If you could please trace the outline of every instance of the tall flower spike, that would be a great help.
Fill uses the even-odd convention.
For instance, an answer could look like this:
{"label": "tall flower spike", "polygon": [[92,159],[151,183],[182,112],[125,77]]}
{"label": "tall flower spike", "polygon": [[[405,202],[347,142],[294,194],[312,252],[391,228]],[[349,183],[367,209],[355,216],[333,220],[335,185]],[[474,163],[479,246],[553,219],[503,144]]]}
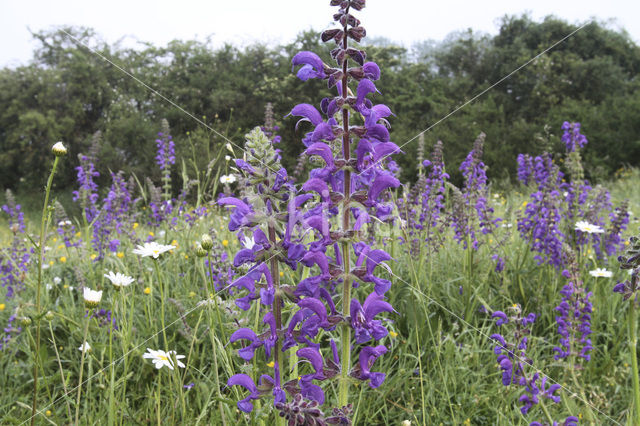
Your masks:
{"label": "tall flower spike", "polygon": [[[392,306],[383,300],[382,295],[392,286],[390,281],[373,275],[374,267],[391,258],[384,251],[361,247],[359,240],[373,216],[385,221],[393,207],[385,201],[387,190],[398,187],[400,183],[384,162],[389,156],[400,152],[399,146],[390,141],[387,119],[394,114],[386,105],[374,105],[371,98],[379,93],[374,82],[380,78],[380,70],[377,64],[366,60],[366,52],[349,45],[349,40],[360,42],[367,33],[353,13],[365,7],[365,0],[333,0],[330,5],[339,7],[333,18],[340,27],[324,31],[321,38],[325,42],[336,42],[331,55],[337,66],[326,65],[315,53],[301,52],[292,59],[294,69],[299,66],[298,77],[303,81],[312,78],[326,79],[329,89],[335,90],[334,95],[322,100],[319,110],[311,104],[300,104],[292,109],[291,114],[302,118],[296,125],[312,125],[303,140],[305,155],[322,159],[314,163],[321,166],[310,171],[310,179],[301,186],[303,190],[319,195],[320,202],[306,199],[306,224],[312,228],[315,240],[309,244],[307,253],[301,259],[305,266],[319,269],[319,274],[312,274],[298,284],[295,294],[300,297],[307,296],[298,302],[299,310],[292,318],[300,327],[300,335],[296,336],[290,326],[287,335],[287,345],[293,345],[313,336],[319,327],[327,329],[333,326],[338,314],[327,317],[327,309],[318,307],[325,301],[333,312],[333,303],[327,294],[340,284],[342,296],[338,296],[342,319],[352,318],[339,327],[341,348],[338,407],[348,406],[351,363],[352,327],[356,329],[356,343],[364,343],[373,337],[379,339],[388,333],[380,321],[373,318],[381,312],[393,312]],[[352,289],[359,286],[360,282],[374,284],[372,289],[362,291],[369,295],[363,307],[352,294]],[[355,113],[361,117],[363,125],[353,125]],[[379,374],[374,374],[372,383],[377,385],[381,382]],[[353,252],[358,259],[354,266],[352,260]],[[369,361],[363,362],[362,366],[369,367]],[[385,352],[380,349],[376,357]]]}

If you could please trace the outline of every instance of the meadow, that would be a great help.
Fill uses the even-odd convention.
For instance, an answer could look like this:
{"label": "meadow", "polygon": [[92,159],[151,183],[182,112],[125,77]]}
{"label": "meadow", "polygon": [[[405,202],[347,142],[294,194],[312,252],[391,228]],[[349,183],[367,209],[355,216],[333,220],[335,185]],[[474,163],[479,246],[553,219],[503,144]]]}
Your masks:
{"label": "meadow", "polygon": [[[385,72],[349,43],[359,43],[366,33],[353,13],[364,6],[364,0],[335,1],[337,29],[323,32],[322,41],[335,42],[335,69],[307,50],[291,58],[299,80],[326,79],[333,94],[320,102],[320,110],[309,104],[290,105],[302,142],[282,139],[269,105],[263,122],[237,143],[216,132],[218,141],[179,157],[167,120],[158,127],[155,163],[158,180],[112,171],[109,185],[98,186],[99,134],[87,152],[77,152],[65,142],[51,143],[49,179],[42,178],[43,192],[4,194],[0,224],[0,369],[0,419],[2,424],[289,424],[514,425],[640,424],[637,354],[636,294],[640,270],[638,231],[640,204],[640,170],[621,168],[613,180],[589,183],[582,158],[591,146],[578,121],[565,121],[544,143],[549,148],[539,155],[525,152],[513,159],[517,180],[489,180],[483,157],[486,136],[480,132],[462,164],[448,164],[441,141],[429,147],[421,136],[415,139],[417,175],[405,183],[395,158],[403,155],[404,145],[391,142],[388,125],[394,118],[374,86]],[[72,152],[79,157],[74,191],[52,191],[56,173]],[[305,145],[295,171],[283,167],[280,147],[290,142]],[[458,184],[448,177],[453,170],[462,177]]]}

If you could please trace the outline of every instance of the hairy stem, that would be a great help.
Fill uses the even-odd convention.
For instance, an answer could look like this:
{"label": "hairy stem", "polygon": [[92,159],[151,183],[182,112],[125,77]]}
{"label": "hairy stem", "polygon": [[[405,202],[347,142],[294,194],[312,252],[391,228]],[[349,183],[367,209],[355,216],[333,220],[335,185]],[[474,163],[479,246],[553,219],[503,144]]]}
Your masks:
{"label": "hairy stem", "polygon": [[[349,372],[351,368],[351,328],[349,323],[346,322],[341,325],[341,372],[339,388],[339,407],[343,407],[348,404],[349,386]],[[344,273],[342,303],[343,315],[346,319],[349,315],[351,296],[351,280],[348,275],[350,266],[350,250],[349,243],[346,241],[341,244],[343,269]],[[348,167],[344,169],[343,192],[344,195],[342,213],[342,231],[345,232],[350,229],[350,218],[348,207],[351,191],[351,172]],[[345,105],[342,109],[343,134],[342,147],[344,160],[348,162],[350,158],[349,112]],[[348,81],[347,70],[347,58],[345,57],[343,61],[342,68],[343,75],[342,82],[342,97],[346,106],[347,104]],[[342,47],[345,51],[348,48],[347,25],[346,22],[343,28],[345,34]],[[349,12],[348,6],[345,13]]]}
{"label": "hairy stem", "polygon": [[[275,297],[273,303],[273,314],[275,318],[276,326],[276,332],[279,332],[282,327],[281,296],[279,286],[280,285],[279,266],[278,261],[275,256],[271,256],[270,261],[270,270],[272,277],[275,290]],[[284,357],[280,357],[281,347],[281,341],[277,337],[274,350],[274,368],[277,364],[278,372],[278,377],[274,379],[282,386],[283,380],[282,374],[284,367],[281,361]],[[276,233],[273,225],[269,225],[268,229],[269,239],[272,246],[275,247],[276,243]],[[277,416],[276,424],[281,425],[285,425],[285,420],[283,417]]]}
{"label": "hairy stem", "polygon": [[42,274],[42,268],[44,260],[44,245],[48,213],[49,198],[53,179],[60,157],[56,156],[47,183],[45,191],[45,198],[42,212],[39,242],[39,252],[38,273],[36,291],[36,319],[35,324],[36,328],[35,351],[34,356],[33,377],[34,379],[31,424],[33,426],[35,423],[35,418],[37,407],[38,379],[38,360],[40,349],[41,298]]}

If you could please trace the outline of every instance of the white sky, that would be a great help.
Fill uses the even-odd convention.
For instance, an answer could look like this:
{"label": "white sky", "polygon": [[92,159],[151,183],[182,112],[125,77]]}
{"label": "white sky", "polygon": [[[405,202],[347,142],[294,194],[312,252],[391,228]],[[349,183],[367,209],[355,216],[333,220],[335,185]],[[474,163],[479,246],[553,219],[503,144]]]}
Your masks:
{"label": "white sky", "polygon": [[[127,46],[133,46],[138,41],[146,41],[161,46],[174,39],[197,39],[203,41],[210,35],[214,47],[229,42],[240,46],[256,40],[271,43],[292,41],[299,31],[312,28],[319,30],[329,27],[334,8],[329,7],[329,0],[211,0],[207,1],[181,0],[129,1],[113,0],[96,2],[89,0],[0,0],[0,67],[24,64],[31,58],[33,49],[37,46],[29,33],[64,25],[79,25],[93,28],[106,42],[113,43],[122,39]],[[499,17],[528,12],[535,21],[551,14],[573,23],[582,23],[592,18],[609,22],[612,28],[625,28],[636,43],[640,43],[640,2],[631,0],[547,0],[527,1],[513,0],[483,1],[369,0],[365,9],[357,14],[371,37],[385,37],[410,47],[413,42],[430,39],[441,40],[450,32],[471,28],[475,31],[497,34],[497,22]]]}

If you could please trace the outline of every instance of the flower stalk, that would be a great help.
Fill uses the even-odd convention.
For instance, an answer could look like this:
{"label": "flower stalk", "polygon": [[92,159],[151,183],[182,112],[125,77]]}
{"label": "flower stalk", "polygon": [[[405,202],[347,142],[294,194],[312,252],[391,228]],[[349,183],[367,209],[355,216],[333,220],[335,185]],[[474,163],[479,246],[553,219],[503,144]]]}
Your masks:
{"label": "flower stalk", "polygon": [[38,362],[40,350],[40,327],[42,315],[41,310],[41,298],[42,274],[44,259],[44,247],[47,224],[50,217],[49,204],[49,199],[54,176],[60,159],[63,156],[67,153],[66,149],[62,143],[59,142],[54,145],[53,150],[55,157],[45,190],[45,198],[41,218],[40,232],[38,246],[39,251],[38,262],[38,272],[36,288],[36,319],[35,323],[36,331],[34,359],[33,372],[33,380],[34,378],[33,391],[31,425],[35,425],[35,419],[37,407],[38,381]]}

